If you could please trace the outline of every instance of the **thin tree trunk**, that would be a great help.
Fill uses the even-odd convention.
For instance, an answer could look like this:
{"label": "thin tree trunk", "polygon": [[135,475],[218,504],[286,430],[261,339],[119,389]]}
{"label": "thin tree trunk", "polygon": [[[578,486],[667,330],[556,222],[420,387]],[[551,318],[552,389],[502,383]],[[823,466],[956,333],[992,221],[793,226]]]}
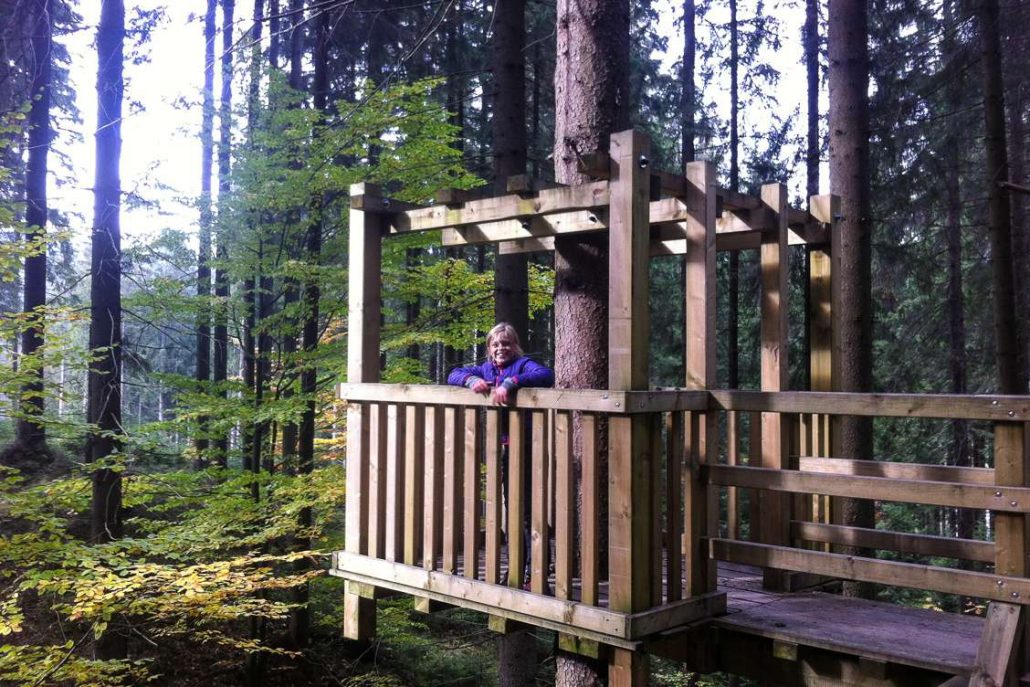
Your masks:
{"label": "thin tree trunk", "polygon": [[[211,270],[210,264],[213,220],[212,201],[212,173],[214,149],[213,134],[214,104],[214,54],[217,0],[207,0],[204,28],[204,79],[201,138],[202,147],[200,217],[197,275],[197,288],[198,302],[195,379],[198,383],[198,391],[205,392],[210,380],[210,357],[211,345],[210,312]],[[198,421],[197,432],[194,443],[196,454],[194,465],[197,470],[207,466],[209,443],[209,418],[201,417]]]}
{"label": "thin tree trunk", "polygon": [[695,159],[695,143],[696,131],[695,102],[696,92],[694,80],[695,74],[696,50],[695,0],[683,0],[683,20],[684,42],[680,78],[682,90],[681,94],[680,111],[682,123],[681,138],[681,157],[683,173],[686,174],[686,164]]}
{"label": "thin tree trunk", "polygon": [[[99,63],[97,83],[98,97],[93,225],[92,238],[89,348],[96,357],[88,371],[88,421],[97,428],[89,437],[87,461],[103,464],[121,446],[121,339],[122,311],[121,307],[120,166],[121,140],[120,136],[123,87],[124,6],[122,0],[103,0],[97,42]],[[120,472],[104,465],[92,472],[91,539],[97,544],[122,537],[121,502],[122,488]],[[123,658],[126,652],[125,638],[110,630],[96,643],[98,658],[109,659]]]}
{"label": "thin tree trunk", "polygon": [[[834,379],[837,391],[872,392],[872,335],[870,186],[868,85],[869,81],[868,20],[866,0],[830,0],[829,11],[830,169],[832,191],[841,197],[842,215],[834,246],[834,278],[839,280],[839,301],[834,303],[835,321],[835,354],[839,354],[839,379]],[[841,417],[835,428],[836,455],[857,459],[872,459],[872,423],[869,418]],[[840,499],[838,521],[851,526],[873,527],[873,503],[867,500]],[[866,596],[872,592],[869,585],[845,585],[845,593]]]}
{"label": "thin tree trunk", "polygon": [[[570,185],[586,181],[577,168],[578,156],[597,150],[607,150],[610,133],[629,127],[629,4],[624,0],[559,0],[557,7],[557,59],[555,73],[556,116],[554,158],[556,180]],[[608,350],[608,260],[607,237],[584,239],[560,237],[555,240],[555,362],[557,388],[607,388]],[[556,684],[565,687],[580,687],[604,683],[603,674],[596,662],[575,654],[559,653],[556,665]],[[574,460],[579,467],[582,454],[581,432],[574,432]],[[600,461],[598,468],[602,485],[607,482],[607,461]],[[605,436],[597,455],[607,455]]]}
{"label": "thin tree trunk", "polygon": [[999,391],[1004,394],[1027,393],[1027,386],[1019,371],[1016,321],[1015,286],[1013,270],[1011,221],[1009,195],[999,184],[1009,180],[1005,125],[1005,115],[997,0],[981,0],[979,9],[984,87],[985,136],[988,215],[994,296],[994,320]]}
{"label": "thin tree trunk", "polygon": [[[818,194],[820,185],[820,154],[822,146],[819,131],[819,55],[819,26],[818,21],[819,5],[818,0],[806,0],[806,17],[803,33],[803,38],[807,83],[807,142],[806,165],[806,194],[808,198]],[[802,360],[807,361],[811,360],[811,309],[806,307],[804,315],[804,348]],[[813,248],[806,246],[802,254],[804,261],[802,272],[806,277],[804,282],[805,304],[810,302],[810,284],[807,277]],[[802,389],[811,389],[811,366],[804,364]]]}
{"label": "thin tree trunk", "polygon": [[[302,347],[304,358],[300,382],[301,392],[305,399],[305,407],[300,427],[298,461],[298,474],[308,475],[313,471],[315,458],[314,443],[316,432],[317,386],[317,369],[312,359],[319,342],[319,310],[320,290],[317,275],[307,278],[304,289],[305,318],[302,333]],[[331,13],[323,9],[317,21],[314,54],[314,78],[312,84],[313,105],[320,116],[317,126],[321,126],[326,118],[329,83],[329,39],[331,31]],[[305,261],[313,266],[320,264],[322,245],[322,220],[323,194],[317,189],[312,196],[305,241]],[[291,612],[290,625],[291,644],[300,649],[308,645],[310,636],[310,612],[308,606],[308,586],[294,589],[293,600],[298,607]],[[305,506],[298,515],[298,525],[302,532],[309,529],[313,522],[312,510]],[[299,550],[310,549],[311,540],[302,534],[295,543]],[[297,562],[296,571],[303,572],[310,567],[309,561],[302,560]]]}
{"label": "thin tree trunk", "polygon": [[[730,65],[731,76],[730,93],[731,108],[730,131],[730,190],[739,191],[739,75],[738,71],[739,55],[739,35],[737,15],[737,0],[730,0],[730,46],[731,50]],[[727,317],[727,354],[728,388],[733,389],[739,387],[739,301],[740,279],[740,252],[731,250],[728,257],[728,295],[729,307]]]}
{"label": "thin tree trunk", "polygon": [[[29,114],[28,159],[25,178],[27,242],[32,247],[24,263],[23,286],[23,310],[29,318],[21,338],[21,358],[28,361],[41,354],[44,343],[44,308],[46,304],[47,260],[46,226],[48,209],[47,186],[48,157],[51,135],[50,119],[52,59],[52,16],[50,0],[35,0],[34,19],[31,23],[30,59],[32,104]],[[48,461],[45,427],[41,420],[44,410],[44,367],[41,360],[34,360],[31,365],[23,365],[22,370],[31,374],[31,379],[22,388],[21,412],[25,414],[17,423],[17,448],[24,453],[24,467]]]}
{"label": "thin tree trunk", "polygon": [[[235,0],[222,0],[222,36],[220,118],[220,130],[218,156],[219,202],[221,207],[226,207],[231,186],[230,170],[232,109],[231,96],[234,39],[233,35]],[[215,272],[215,293],[217,302],[214,310],[215,316],[212,378],[217,396],[223,400],[227,398],[226,384],[228,368],[228,304],[230,293],[228,273],[229,254],[226,228],[222,227],[217,243],[217,260]],[[220,467],[227,467],[229,442],[227,432],[223,432],[214,439],[214,459]]]}
{"label": "thin tree trunk", "polygon": [[[525,0],[500,0],[495,4],[493,67],[494,91],[492,120],[494,191],[498,196],[506,193],[507,177],[525,173],[526,161],[525,94]],[[498,251],[495,260],[494,292],[495,298],[495,322],[509,322],[526,342],[529,328],[527,259],[524,253],[502,254]],[[528,628],[499,636],[498,640],[499,686],[504,687],[527,687],[533,685],[536,672],[536,642]]]}
{"label": "thin tree trunk", "polygon": [[[965,348],[966,343],[963,290],[961,221],[962,217],[962,204],[960,174],[959,140],[956,123],[949,120],[944,125],[948,128],[943,147],[946,214],[946,237],[948,261],[948,283],[947,306],[949,326],[949,366],[951,381],[950,390],[955,394],[967,393]],[[955,2],[944,2],[945,28],[942,50],[946,70],[954,74],[948,79],[945,94],[947,112],[958,112],[961,107],[963,89],[961,80],[953,75],[959,71],[959,53],[954,37],[957,25],[957,8]],[[972,460],[968,422],[959,418],[951,421],[952,445],[952,464],[963,467],[972,467]],[[972,539],[974,531],[973,512],[969,509],[956,509],[956,537]]]}
{"label": "thin tree trunk", "polygon": [[[525,0],[498,0],[495,7],[494,22],[494,48],[493,55],[494,101],[492,124],[495,195],[505,194],[508,177],[526,173],[525,82]],[[495,321],[511,323],[523,339],[527,338],[529,325],[527,259],[525,253],[505,254],[498,252],[495,261]]]}

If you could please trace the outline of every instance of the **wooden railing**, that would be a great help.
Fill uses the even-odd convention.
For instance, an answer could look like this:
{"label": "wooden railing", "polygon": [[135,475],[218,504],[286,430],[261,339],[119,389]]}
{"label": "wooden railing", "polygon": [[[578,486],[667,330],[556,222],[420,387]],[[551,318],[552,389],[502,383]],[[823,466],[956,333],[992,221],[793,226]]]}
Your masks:
{"label": "wooden railing", "polygon": [[[715,560],[765,567],[780,584],[792,572],[909,587],[1017,603],[1030,599],[1025,532],[1030,503],[1024,425],[1030,413],[1027,397],[890,396],[807,392],[520,390],[516,407],[501,409],[468,390],[454,387],[350,384],[341,386],[341,397],[348,400],[347,551],[338,553],[333,568],[351,581],[471,607],[503,618],[540,625],[617,646],[722,611],[726,599],[715,592]],[[995,423],[994,468],[968,468],[791,454],[802,447],[829,449],[828,438],[817,433],[802,441],[802,428],[827,427],[833,415],[969,419]],[[814,496],[855,498],[992,510],[995,541],[981,541],[852,527],[813,517]],[[965,559],[994,565],[994,572],[978,572],[833,553],[839,545]],[[704,432],[716,426],[710,416],[750,414],[752,459],[739,465],[735,422],[726,422],[717,461],[703,465]],[[734,498],[719,517],[719,489],[752,491],[751,540],[741,538]],[[650,447],[631,466],[633,479],[623,480],[614,466],[628,431],[643,433]],[[778,448],[755,450],[771,423],[785,429]],[[610,467],[608,483],[602,483],[601,428],[608,424]],[[501,481],[504,414],[509,427],[507,486]],[[520,509],[504,507],[505,492],[513,503],[529,503],[528,536]],[[573,434],[578,425],[581,436],[580,462],[574,461]],[[523,479],[523,463],[531,466],[531,488]]]}
{"label": "wooden railing", "polygon": [[[731,524],[741,520],[737,499],[729,499],[725,538],[712,538],[708,548],[713,558],[781,570],[928,590],[1016,603],[1030,603],[1026,542],[1027,515],[1030,511],[1030,453],[1024,429],[1030,414],[1030,398],[1025,396],[889,395],[795,392],[712,391],[711,407],[733,415],[749,413],[752,427],[761,422],[782,422],[791,428],[791,444],[802,455],[791,454],[784,470],[765,468],[755,449],[756,432],[749,433],[752,458],[746,466],[734,461],[705,467],[707,483],[733,491],[745,488],[787,504],[778,521],[771,521],[768,512],[751,510],[749,521],[760,524],[747,542]],[[994,423],[994,467],[980,468],[830,457],[829,419],[841,415],[892,418],[961,419]],[[810,506],[821,497],[841,497],[991,511],[993,517],[994,541],[946,537],[841,525]],[[840,547],[958,559],[993,565],[993,572],[982,572],[832,553]],[[727,434],[725,456],[738,456],[741,437],[731,430]]]}
{"label": "wooden railing", "polygon": [[[527,619],[612,643],[611,638],[629,640],[723,610],[722,595],[690,593],[683,561],[708,559],[696,537],[692,551],[683,552],[683,533],[695,514],[683,511],[684,493],[697,490],[698,470],[689,470],[689,435],[708,396],[693,392],[647,392],[520,390],[517,407],[500,409],[468,390],[452,387],[358,384],[341,386],[341,396],[348,401],[348,528],[358,528],[355,546],[339,554],[335,567],[348,570],[350,579],[416,593],[441,601],[456,602],[517,620]],[[651,444],[647,489],[634,492],[619,479],[602,483],[601,432],[613,417],[642,416]],[[616,546],[620,530],[636,536],[631,557]],[[529,503],[528,540],[523,550],[525,524],[519,508],[504,505],[505,492],[512,504]],[[502,427],[507,423],[507,488],[502,483]],[[631,605],[626,591],[646,587],[649,603]],[[580,427],[582,450],[578,466],[573,462],[573,425]],[[531,465],[531,486],[523,480],[523,462]],[[641,565],[640,551],[650,559]]]}

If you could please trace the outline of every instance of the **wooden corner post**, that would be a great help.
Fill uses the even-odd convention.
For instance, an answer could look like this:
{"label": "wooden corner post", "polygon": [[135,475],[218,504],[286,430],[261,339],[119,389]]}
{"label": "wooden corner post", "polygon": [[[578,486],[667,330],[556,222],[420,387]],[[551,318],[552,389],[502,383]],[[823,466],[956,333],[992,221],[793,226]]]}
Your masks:
{"label": "wooden corner post", "polygon": [[[1019,598],[1019,593],[1013,591],[1011,604],[994,602],[989,605],[987,619],[969,685],[1016,685],[1018,676],[1025,672],[1030,654],[1027,648],[1028,641],[1025,619],[1027,599]],[[996,484],[1001,491],[1006,487],[1030,485],[1030,445],[1027,441],[1027,422],[996,422],[994,428],[994,459]],[[1027,514],[1022,512],[1015,513],[995,512],[995,571],[999,576],[1030,577],[1030,525]]]}
{"label": "wooden corner post", "polygon": [[[686,360],[685,385],[688,389],[705,390],[712,388],[716,382],[716,221],[717,184],[715,165],[709,161],[698,161],[687,164],[687,243],[685,296]],[[716,414],[693,412],[686,433],[686,450],[688,473],[685,480],[684,509],[685,556],[685,597],[714,592],[716,583],[715,563],[703,548],[704,539],[711,536],[718,520],[710,512],[718,505],[718,499],[711,495],[701,473],[703,465],[716,463],[717,433]]]}
{"label": "wooden corner post", "polygon": [[[761,391],[785,392],[789,387],[788,292],[788,236],[787,189],[783,184],[775,183],[761,186],[761,198],[764,206],[775,215],[776,230],[762,233],[760,250],[761,298],[760,354],[761,366]],[[788,544],[792,501],[788,493],[762,490],[758,492],[759,504],[758,515],[762,521],[762,543],[783,546]],[[789,469],[789,420],[783,413],[761,413],[761,468],[781,470]],[[766,568],[764,576],[765,587],[784,588],[785,581],[782,571]]]}
{"label": "wooden corner post", "polygon": [[[609,245],[609,388],[613,390],[647,389],[648,384],[649,298],[648,293],[650,161],[650,143],[645,134],[631,130],[612,134],[610,146],[611,163]],[[652,541],[652,479],[657,457],[651,454],[651,417],[646,414],[611,416],[609,444],[609,519],[610,608],[629,613],[646,610],[652,603],[653,552],[659,542]],[[641,686],[646,684],[646,655],[624,649],[612,649],[609,667],[609,684],[613,687]]]}
{"label": "wooden corner post", "polygon": [[[828,241],[825,245],[810,246],[808,250],[809,284],[807,305],[809,317],[809,351],[810,391],[833,391],[833,369],[833,280],[831,256],[841,201],[838,195],[820,195],[809,198],[809,211],[813,218],[828,228]],[[811,415],[804,424],[805,432],[802,443],[802,452],[807,455],[831,456],[831,418],[827,415]],[[832,496],[817,496],[812,500],[819,505],[813,508],[813,520],[829,523],[832,510],[830,506]]]}
{"label": "wooden corner post", "polygon": [[[357,209],[356,199],[363,197],[379,197],[380,189],[370,184],[354,184],[350,190],[352,206],[349,216],[348,299],[348,381],[352,383],[370,383],[379,381],[380,307],[380,277],[383,217]],[[369,433],[369,406],[365,404],[350,404],[347,411],[348,439],[346,473],[346,519],[345,548],[349,553],[366,554],[369,548],[369,515],[368,510],[370,466]],[[366,594],[360,594],[348,582],[344,597],[344,637],[361,641],[369,639],[375,632],[375,601]]]}

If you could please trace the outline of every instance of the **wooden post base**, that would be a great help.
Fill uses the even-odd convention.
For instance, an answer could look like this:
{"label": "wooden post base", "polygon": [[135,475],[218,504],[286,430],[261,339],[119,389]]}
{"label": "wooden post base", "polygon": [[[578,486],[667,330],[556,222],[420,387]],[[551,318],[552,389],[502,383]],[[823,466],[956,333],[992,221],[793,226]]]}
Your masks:
{"label": "wooden post base", "polygon": [[346,590],[344,596],[344,611],[343,634],[346,639],[363,642],[367,642],[375,635],[376,625],[376,603],[374,599],[364,597]]}
{"label": "wooden post base", "polygon": [[609,687],[646,687],[649,683],[649,656],[643,653],[614,647],[609,654]]}

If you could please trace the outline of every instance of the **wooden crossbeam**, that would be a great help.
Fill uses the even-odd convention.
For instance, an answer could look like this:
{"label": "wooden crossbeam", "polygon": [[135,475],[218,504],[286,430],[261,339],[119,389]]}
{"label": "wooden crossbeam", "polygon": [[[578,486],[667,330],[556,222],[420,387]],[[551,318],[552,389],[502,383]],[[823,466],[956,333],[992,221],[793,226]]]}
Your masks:
{"label": "wooden crossbeam", "polygon": [[1030,601],[1030,579],[976,572],[926,565],[874,559],[869,558],[714,538],[707,541],[709,553],[716,560],[762,567],[772,567],[833,577],[909,588],[933,590],[941,592],[1019,604]]}
{"label": "wooden crossbeam", "polygon": [[854,498],[990,510],[1008,513],[1025,513],[1030,511],[1030,487],[972,485],[916,480],[905,480],[894,478],[834,475],[744,466],[710,465],[706,467],[708,479],[715,485],[754,488],[797,493],[815,493]]}
{"label": "wooden crossbeam", "polygon": [[791,524],[791,537],[805,541],[834,544],[838,545],[891,551],[906,554],[952,558],[993,563],[995,548],[993,542],[926,535],[919,535],[890,531],[794,520]]}

